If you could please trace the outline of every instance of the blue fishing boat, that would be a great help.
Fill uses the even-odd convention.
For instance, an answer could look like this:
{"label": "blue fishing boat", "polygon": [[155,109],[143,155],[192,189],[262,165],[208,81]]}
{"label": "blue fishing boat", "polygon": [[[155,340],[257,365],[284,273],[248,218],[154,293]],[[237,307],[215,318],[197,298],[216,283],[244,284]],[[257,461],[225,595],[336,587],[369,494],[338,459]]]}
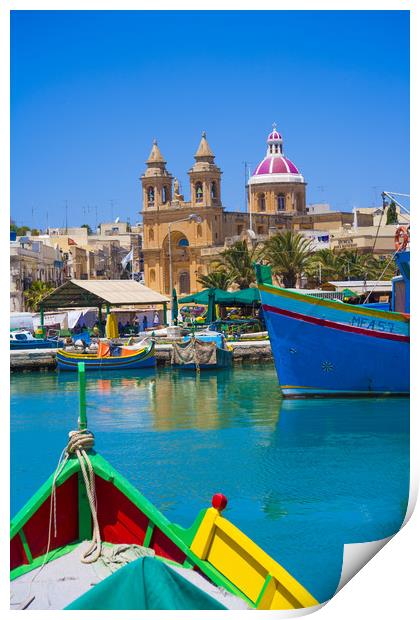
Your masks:
{"label": "blue fishing boat", "polygon": [[107,343],[101,343],[97,352],[78,353],[73,351],[68,351],[61,349],[57,352],[57,365],[60,370],[78,371],[78,362],[84,362],[87,371],[96,370],[129,370],[154,367],[156,365],[155,350],[155,342],[151,340],[131,346],[113,347]]}
{"label": "blue fishing boat", "polygon": [[207,369],[226,368],[232,366],[233,354],[232,349],[227,347],[223,334],[207,332],[184,337],[183,343],[174,343],[172,346],[172,356],[171,361],[174,366],[186,370],[198,370]]}
{"label": "blue fishing boat", "polygon": [[57,336],[53,336],[45,338],[35,338],[31,332],[27,330],[22,329],[10,332],[10,350],[21,350],[44,349],[52,349],[61,347],[64,345],[64,341]]}
{"label": "blue fishing boat", "polygon": [[361,396],[386,394],[405,395],[409,393],[409,251],[397,253],[396,259],[401,275],[393,279],[392,311],[386,311],[360,305],[353,305],[327,299],[322,299],[273,285],[270,266],[257,265],[257,279],[280,386],[285,397],[328,396]]}

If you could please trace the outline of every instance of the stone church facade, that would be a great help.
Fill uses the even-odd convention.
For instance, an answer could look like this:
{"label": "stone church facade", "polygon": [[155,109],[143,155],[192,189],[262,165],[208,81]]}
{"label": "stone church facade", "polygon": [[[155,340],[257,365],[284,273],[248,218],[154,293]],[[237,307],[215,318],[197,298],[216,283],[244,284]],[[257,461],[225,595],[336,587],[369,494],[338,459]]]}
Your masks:
{"label": "stone church facade", "polygon": [[196,278],[207,273],[220,252],[238,239],[245,238],[255,242],[262,239],[279,230],[291,227],[291,216],[306,213],[304,179],[292,162],[284,156],[282,138],[274,127],[267,140],[268,149],[265,158],[256,168],[248,183],[248,211],[252,211],[252,230],[250,230],[250,213],[227,211],[222,204],[222,171],[215,162],[215,156],[211,149],[204,131],[194,158],[194,163],[188,172],[190,183],[190,200],[186,201],[180,191],[178,182],[167,169],[167,164],[155,140],[146,165],[146,170],[141,177],[142,195],[144,275],[146,285],[164,294],[170,294],[170,261],[172,265],[172,283],[180,296],[202,289]]}

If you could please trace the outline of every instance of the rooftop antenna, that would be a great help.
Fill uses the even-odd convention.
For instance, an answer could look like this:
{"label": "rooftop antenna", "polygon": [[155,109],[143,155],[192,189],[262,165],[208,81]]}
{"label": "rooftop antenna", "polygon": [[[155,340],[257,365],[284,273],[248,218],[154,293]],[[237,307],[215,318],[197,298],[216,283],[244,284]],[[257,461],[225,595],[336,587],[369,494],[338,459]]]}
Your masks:
{"label": "rooftop antenna", "polygon": [[68,202],[69,201],[65,200],[65,233],[67,236],[68,232]]}

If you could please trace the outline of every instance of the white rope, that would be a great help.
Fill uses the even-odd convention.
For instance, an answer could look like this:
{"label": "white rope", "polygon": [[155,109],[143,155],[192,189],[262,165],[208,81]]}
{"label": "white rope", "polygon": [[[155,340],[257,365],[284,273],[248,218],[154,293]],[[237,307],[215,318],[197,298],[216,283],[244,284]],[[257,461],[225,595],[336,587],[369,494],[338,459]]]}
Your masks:
{"label": "white rope", "polygon": [[47,547],[43,562],[30,581],[28,594],[23,601],[12,603],[14,605],[20,605],[19,609],[27,609],[36,596],[31,596],[32,587],[35,580],[40,574],[47,562],[50,551],[51,543],[52,526],[54,525],[54,538],[57,538],[56,504],[56,482],[65,465],[72,454],[76,454],[78,459],[84,480],[93,522],[93,531],[92,540],[90,545],[80,558],[83,563],[93,563],[101,556],[101,542],[100,531],[97,516],[97,502],[95,486],[95,476],[93,468],[86,450],[88,450],[94,446],[94,434],[87,430],[79,430],[69,432],[69,440],[67,445],[62,451],[54,474],[51,488],[49,521]]}
{"label": "white rope", "polygon": [[86,451],[93,447],[94,443],[94,436],[89,430],[82,431],[71,431],[69,435],[69,440],[67,448],[67,455],[76,454],[79,462],[85,485],[93,522],[92,540],[90,545],[80,558],[83,563],[93,563],[101,556],[101,543],[100,530],[97,515],[97,502],[95,484],[95,476],[93,468],[88,455]]}

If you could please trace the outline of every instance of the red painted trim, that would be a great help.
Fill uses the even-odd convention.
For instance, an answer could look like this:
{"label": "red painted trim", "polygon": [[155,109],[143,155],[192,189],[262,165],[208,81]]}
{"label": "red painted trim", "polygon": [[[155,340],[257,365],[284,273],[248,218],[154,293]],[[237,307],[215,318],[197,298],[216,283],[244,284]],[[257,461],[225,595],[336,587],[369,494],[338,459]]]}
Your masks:
{"label": "red painted trim", "polygon": [[[54,529],[53,527],[50,545],[50,551],[74,542],[78,540],[78,481],[77,474],[73,474],[72,476],[56,489],[56,509],[57,537],[54,537]],[[33,558],[35,558],[46,553],[47,550],[51,494],[26,523],[23,527],[27,542]]]}
{"label": "red painted trim", "polygon": [[145,514],[135,505],[118,489],[111,482],[103,480],[100,476],[96,475],[95,481],[97,500],[97,511],[98,519],[102,540],[115,544],[134,544],[141,545],[143,544],[149,520]]}
{"label": "red painted trim", "polygon": [[343,331],[365,335],[373,337],[409,343],[410,339],[409,336],[384,332],[380,332],[375,330],[371,330],[343,324],[331,321],[326,319],[322,319],[299,313],[264,304],[263,307],[264,311],[271,312],[306,322]]}
{"label": "red painted trim", "polygon": [[18,566],[29,563],[22,543],[18,532],[10,542],[10,570],[12,570]]}

